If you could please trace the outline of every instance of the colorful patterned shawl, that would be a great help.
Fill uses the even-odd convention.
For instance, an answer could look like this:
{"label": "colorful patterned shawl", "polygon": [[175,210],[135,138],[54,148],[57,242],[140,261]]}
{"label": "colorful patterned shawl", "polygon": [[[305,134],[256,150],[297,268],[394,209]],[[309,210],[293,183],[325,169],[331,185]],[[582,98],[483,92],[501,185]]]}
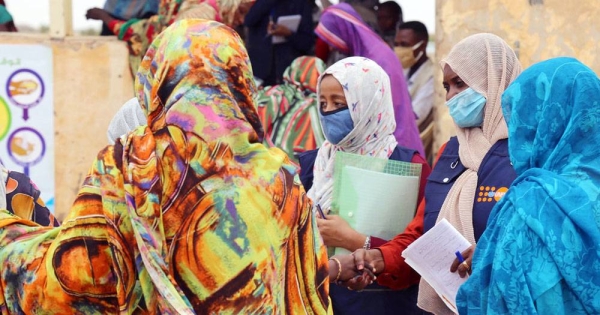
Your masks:
{"label": "colorful patterned shawl", "polygon": [[459,291],[457,302],[461,314],[600,314],[600,306],[600,168],[600,81],[593,71],[573,58],[556,58],[532,66],[523,72],[505,92],[501,101],[509,132],[509,153],[518,177],[503,198],[494,208],[489,218],[488,225],[477,246],[473,262],[473,274]]}
{"label": "colorful patterned shawl", "polygon": [[59,226],[60,224],[47,207],[40,196],[41,192],[28,176],[24,174],[8,170],[0,164],[0,209],[5,209],[24,219],[27,219],[43,226]]}
{"label": "colorful patterned shawl", "polygon": [[130,55],[130,67],[133,74],[137,73],[141,60],[149,46],[156,36],[175,21],[180,10],[185,11],[200,11],[205,13],[201,15],[195,13],[193,18],[199,18],[218,21],[230,25],[237,9],[242,3],[255,1],[253,0],[161,0],[159,6],[158,14],[146,19],[133,19],[126,21],[114,20],[109,26],[113,33],[120,39],[128,43]]}
{"label": "colorful patterned shawl", "polygon": [[318,116],[317,81],[321,73],[325,71],[325,64],[319,58],[304,56],[294,60],[283,74],[284,84],[268,87],[257,93],[256,100],[259,115],[265,129],[265,142],[270,146],[275,146],[284,150],[292,160],[296,160],[295,155],[307,151],[316,149],[323,143],[324,139]]}
{"label": "colorful patterned shawl", "polygon": [[359,56],[371,59],[384,69],[390,78],[396,124],[395,137],[401,146],[417,150],[424,156],[424,151],[416,123],[416,116],[412,109],[410,96],[400,62],[391,48],[373,31],[364,23],[356,12],[349,4],[343,3],[329,7],[325,10],[315,31],[317,35],[331,46],[348,56]]}
{"label": "colorful patterned shawl", "polygon": [[231,29],[215,21],[185,20],[174,24],[157,37],[142,62],[136,82],[139,100],[148,116],[148,126],[140,126],[122,140],[100,152],[77,197],[69,215],[60,228],[41,228],[4,211],[0,211],[0,309],[3,313],[42,312],[46,314],[105,314],[110,313],[197,314],[326,314],[329,307],[327,257],[310,210],[310,204],[300,183],[295,180],[297,171],[282,150],[265,148],[261,143],[262,129],[252,99],[255,87],[247,53],[239,36]]}

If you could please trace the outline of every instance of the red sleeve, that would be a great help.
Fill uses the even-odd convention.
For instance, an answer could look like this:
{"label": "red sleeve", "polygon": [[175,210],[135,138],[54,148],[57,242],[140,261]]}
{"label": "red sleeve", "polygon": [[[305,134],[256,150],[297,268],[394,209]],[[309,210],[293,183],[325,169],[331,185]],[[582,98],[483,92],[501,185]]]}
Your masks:
{"label": "red sleeve", "polygon": [[417,201],[417,205],[419,205],[423,199],[424,195],[425,186],[427,182],[427,178],[428,178],[431,172],[431,168],[427,162],[419,153],[414,153],[413,157],[411,162],[421,164],[422,166],[420,181],[419,192]]}
{"label": "red sleeve", "polygon": [[318,36],[316,41],[315,48],[315,56],[319,58],[325,62],[327,62],[329,55],[330,49],[328,44],[320,38]]}
{"label": "red sleeve", "polygon": [[[413,162],[418,164],[417,159],[423,160],[423,167],[421,179],[421,185],[419,193],[419,204],[416,215],[406,228],[404,232],[396,236],[395,238],[378,248],[381,252],[384,260],[385,269],[377,278],[378,283],[393,289],[404,289],[418,283],[420,279],[419,274],[406,264],[401,254],[409,245],[423,234],[423,226],[425,207],[425,199],[421,200],[427,178],[431,172],[431,169],[420,155],[416,154],[413,157]],[[436,162],[445,148],[445,143],[440,149],[436,158]]]}

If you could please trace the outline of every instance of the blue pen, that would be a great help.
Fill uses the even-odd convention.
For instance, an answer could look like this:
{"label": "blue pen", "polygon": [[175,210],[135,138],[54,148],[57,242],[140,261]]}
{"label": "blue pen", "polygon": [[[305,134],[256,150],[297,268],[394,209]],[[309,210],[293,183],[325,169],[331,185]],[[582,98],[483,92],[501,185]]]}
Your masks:
{"label": "blue pen", "polygon": [[327,219],[320,205],[321,204],[317,204],[316,206],[319,213],[322,219]]}
{"label": "blue pen", "polygon": [[459,262],[460,264],[461,262],[461,264],[465,262],[464,258],[460,252],[461,251],[456,251],[455,254]]}

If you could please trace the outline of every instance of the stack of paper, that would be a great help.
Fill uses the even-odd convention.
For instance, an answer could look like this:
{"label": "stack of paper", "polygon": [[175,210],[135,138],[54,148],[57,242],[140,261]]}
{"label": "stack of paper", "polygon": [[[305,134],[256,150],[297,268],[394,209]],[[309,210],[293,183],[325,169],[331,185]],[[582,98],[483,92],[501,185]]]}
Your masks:
{"label": "stack of paper", "polygon": [[[285,16],[281,16],[277,19],[276,24],[279,24],[284,26],[294,33],[297,32],[301,19],[301,15],[289,15]],[[272,43],[275,44],[283,43],[287,41],[286,37],[280,36],[273,36],[272,39]]]}
{"label": "stack of paper", "polygon": [[456,295],[460,286],[465,282],[467,278],[460,278],[459,273],[450,273],[450,267],[456,257],[456,251],[462,252],[472,245],[445,219],[444,218],[426,233],[410,245],[402,253],[406,263],[421,275],[424,280],[428,282],[450,309],[456,313],[458,313],[456,306]]}
{"label": "stack of paper", "polygon": [[[334,212],[338,214],[348,222],[352,228],[361,233],[389,240],[403,231],[414,217],[419,188],[421,165],[417,164],[389,160],[338,152],[336,156],[336,162],[334,178],[334,197],[332,205]],[[349,253],[346,249],[336,248],[335,254]]]}

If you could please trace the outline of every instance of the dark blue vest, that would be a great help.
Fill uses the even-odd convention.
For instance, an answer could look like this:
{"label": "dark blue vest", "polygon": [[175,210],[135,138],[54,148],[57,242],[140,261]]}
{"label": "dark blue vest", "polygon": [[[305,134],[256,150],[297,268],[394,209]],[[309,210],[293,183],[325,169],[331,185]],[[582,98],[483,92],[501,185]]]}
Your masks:
{"label": "dark blue vest", "polygon": [[[483,159],[478,172],[478,187],[474,198],[473,217],[474,234],[477,242],[485,229],[489,215],[493,207],[508,189],[517,176],[510,162],[508,151],[508,142],[506,138],[495,143]],[[427,181],[425,192],[426,205],[424,219],[424,233],[435,225],[440,210],[448,193],[456,180],[466,169],[459,159],[459,144],[456,137],[452,137],[448,142],[442,154],[433,169]]]}

